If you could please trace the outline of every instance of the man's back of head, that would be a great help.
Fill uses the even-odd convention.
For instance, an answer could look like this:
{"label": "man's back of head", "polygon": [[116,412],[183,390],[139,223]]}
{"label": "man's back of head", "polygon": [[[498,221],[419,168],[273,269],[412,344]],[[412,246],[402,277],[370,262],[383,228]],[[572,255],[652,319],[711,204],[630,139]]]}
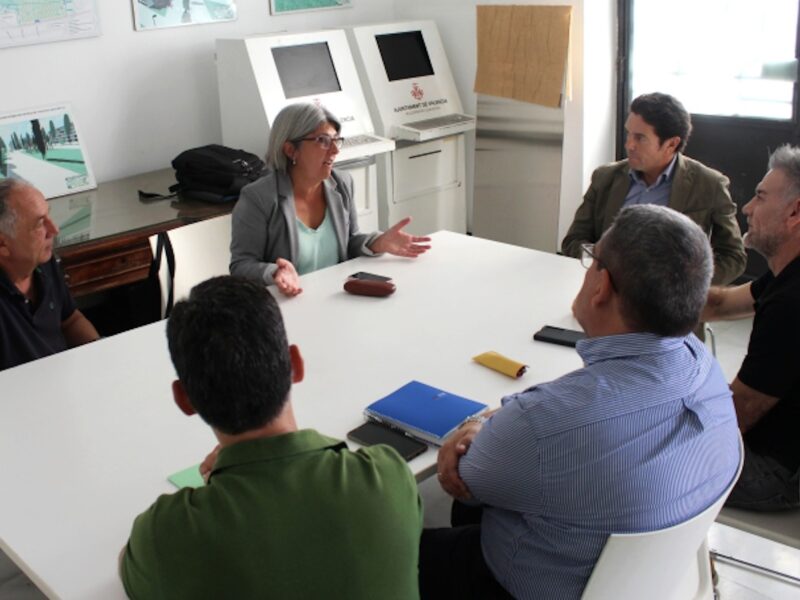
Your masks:
{"label": "man's back of head", "polygon": [[195,410],[214,429],[221,446],[203,463],[208,473],[207,485],[159,497],[151,508],[137,518],[121,561],[121,578],[130,597],[209,598],[314,598],[335,595],[354,599],[418,597],[417,564],[422,515],[415,480],[404,460],[390,447],[378,445],[350,452],[344,443],[309,429],[296,430],[289,397],[290,383],[302,380],[303,364],[296,346],[288,345],[278,305],[263,284],[228,276],[214,278],[193,288],[187,300],[177,303],[167,323],[168,346],[180,380],[172,385],[178,404],[186,413]]}
{"label": "man's back of head", "polygon": [[596,252],[612,279],[612,284],[619,297],[623,319],[631,330],[654,333],[663,336],[680,336],[688,334],[696,325],[705,302],[713,271],[713,259],[708,239],[700,228],[686,216],[667,208],[653,205],[637,205],[623,209],[612,226],[598,242]]}
{"label": "man's back of head", "polygon": [[291,387],[291,367],[288,342],[278,304],[264,286],[229,276],[223,276],[210,279],[194,287],[187,299],[176,304],[169,318],[167,331],[170,353],[178,375],[195,409],[208,424],[224,433],[233,435],[260,428],[273,419],[281,412]]}
{"label": "man's back of head", "polygon": [[[585,366],[552,381],[538,384],[503,399],[503,407],[482,424],[466,425],[440,450],[440,470],[458,460],[458,475],[473,498],[484,505],[479,549],[494,577],[515,597],[580,597],[609,534],[661,529],[691,518],[709,506],[729,485],[738,465],[738,434],[729,388],[717,363],[692,332],[703,307],[713,268],[709,241],[698,226],[684,216],[668,208],[646,204],[625,208],[595,246],[583,244],[584,281],[572,309],[588,336],[575,347]],[[456,447],[471,435],[466,454]]]}

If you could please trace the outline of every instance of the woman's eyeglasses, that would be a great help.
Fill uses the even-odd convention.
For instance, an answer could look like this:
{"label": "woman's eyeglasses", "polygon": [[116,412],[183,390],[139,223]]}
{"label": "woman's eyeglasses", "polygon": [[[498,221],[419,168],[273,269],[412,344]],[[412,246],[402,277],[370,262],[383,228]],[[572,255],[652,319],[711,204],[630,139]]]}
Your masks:
{"label": "woman's eyeglasses", "polygon": [[344,137],[335,137],[325,134],[320,134],[320,135],[309,137],[295,139],[293,142],[308,141],[313,141],[320,145],[323,149],[328,150],[333,143],[337,149],[341,149],[344,142]]}

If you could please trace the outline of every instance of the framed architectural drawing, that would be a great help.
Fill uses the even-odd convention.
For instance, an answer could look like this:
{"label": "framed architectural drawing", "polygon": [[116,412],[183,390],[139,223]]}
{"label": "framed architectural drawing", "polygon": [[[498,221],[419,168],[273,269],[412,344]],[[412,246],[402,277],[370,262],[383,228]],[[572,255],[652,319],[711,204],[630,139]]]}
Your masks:
{"label": "framed architectural drawing", "polygon": [[278,15],[291,12],[341,8],[347,8],[351,7],[351,0],[270,0],[271,15]]}
{"label": "framed architectural drawing", "polygon": [[97,187],[85,149],[81,142],[78,126],[70,106],[65,104],[46,108],[0,114],[0,178],[14,177],[26,180],[38,188],[47,199]]}
{"label": "framed architectural drawing", "polygon": [[0,0],[0,48],[60,41],[96,36],[100,36],[100,25],[95,0],[46,1],[38,0]]}
{"label": "framed architectural drawing", "polygon": [[237,11],[236,0],[131,0],[134,14],[134,24],[136,30],[145,30],[228,21],[234,21],[237,17]]}

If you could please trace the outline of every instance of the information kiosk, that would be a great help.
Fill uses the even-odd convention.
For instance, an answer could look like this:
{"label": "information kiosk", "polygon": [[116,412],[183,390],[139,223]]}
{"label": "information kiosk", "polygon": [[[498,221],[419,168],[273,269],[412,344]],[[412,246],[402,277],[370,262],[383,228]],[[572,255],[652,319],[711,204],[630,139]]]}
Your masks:
{"label": "information kiosk", "polygon": [[353,27],[347,31],[378,133],[399,140],[395,151],[378,159],[380,225],[385,228],[405,216],[412,216],[414,220],[409,230],[414,233],[422,234],[444,229],[462,233],[466,231],[465,147],[464,132],[475,129],[475,118],[461,113],[462,107],[436,25],[431,21],[417,21]]}
{"label": "information kiosk", "polygon": [[394,149],[395,141],[374,135],[374,128],[345,33],[340,29],[298,34],[282,34],[217,40],[216,55],[223,143],[228,146],[245,149],[263,156],[266,151],[271,122],[282,108],[296,102],[313,102],[324,106],[340,119],[345,142],[337,158],[336,168],[347,169],[354,179],[354,198],[358,206],[359,224],[362,231],[378,230],[378,185],[376,156]]}

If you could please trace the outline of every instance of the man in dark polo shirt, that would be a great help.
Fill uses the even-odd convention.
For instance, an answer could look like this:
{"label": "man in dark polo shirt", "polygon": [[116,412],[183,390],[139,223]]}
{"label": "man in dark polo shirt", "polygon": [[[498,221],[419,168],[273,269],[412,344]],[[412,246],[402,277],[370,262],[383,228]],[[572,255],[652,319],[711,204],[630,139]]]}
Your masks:
{"label": "man in dark polo shirt", "polygon": [[205,599],[236,598],[283,599],[341,598],[351,600],[413,600],[419,597],[417,578],[418,548],[422,524],[422,510],[414,477],[400,455],[389,446],[376,445],[353,452],[343,443],[309,429],[298,430],[290,398],[290,387],[304,378],[304,365],[297,346],[288,344],[278,304],[262,284],[228,276],[211,279],[193,288],[188,299],[175,305],[166,327],[170,353],[178,375],[172,389],[177,405],[189,415],[196,411],[212,429],[220,444],[199,469],[208,476],[206,486],[161,496],[135,520],[128,544],[120,557],[120,575],[129,598]]}
{"label": "man in dark polo shirt", "polygon": [[59,229],[49,217],[49,207],[43,195],[34,187],[24,182],[11,178],[0,180],[0,334],[0,370],[8,368],[62,351],[68,348],[96,340],[99,336],[95,328],[75,306],[53,255],[53,243]]}
{"label": "man in dark polo shirt", "polygon": [[755,316],[746,356],[738,374],[731,384],[740,429],[745,440],[745,458],[743,472],[726,505],[755,510],[778,510],[800,506],[800,148],[782,146],[770,157],[769,170],[757,187],[755,195],[742,210],[748,221],[748,230],[744,238],[745,245],[757,251],[766,258],[770,272],[753,282],[735,287],[710,289],[704,317],[710,320]]}

